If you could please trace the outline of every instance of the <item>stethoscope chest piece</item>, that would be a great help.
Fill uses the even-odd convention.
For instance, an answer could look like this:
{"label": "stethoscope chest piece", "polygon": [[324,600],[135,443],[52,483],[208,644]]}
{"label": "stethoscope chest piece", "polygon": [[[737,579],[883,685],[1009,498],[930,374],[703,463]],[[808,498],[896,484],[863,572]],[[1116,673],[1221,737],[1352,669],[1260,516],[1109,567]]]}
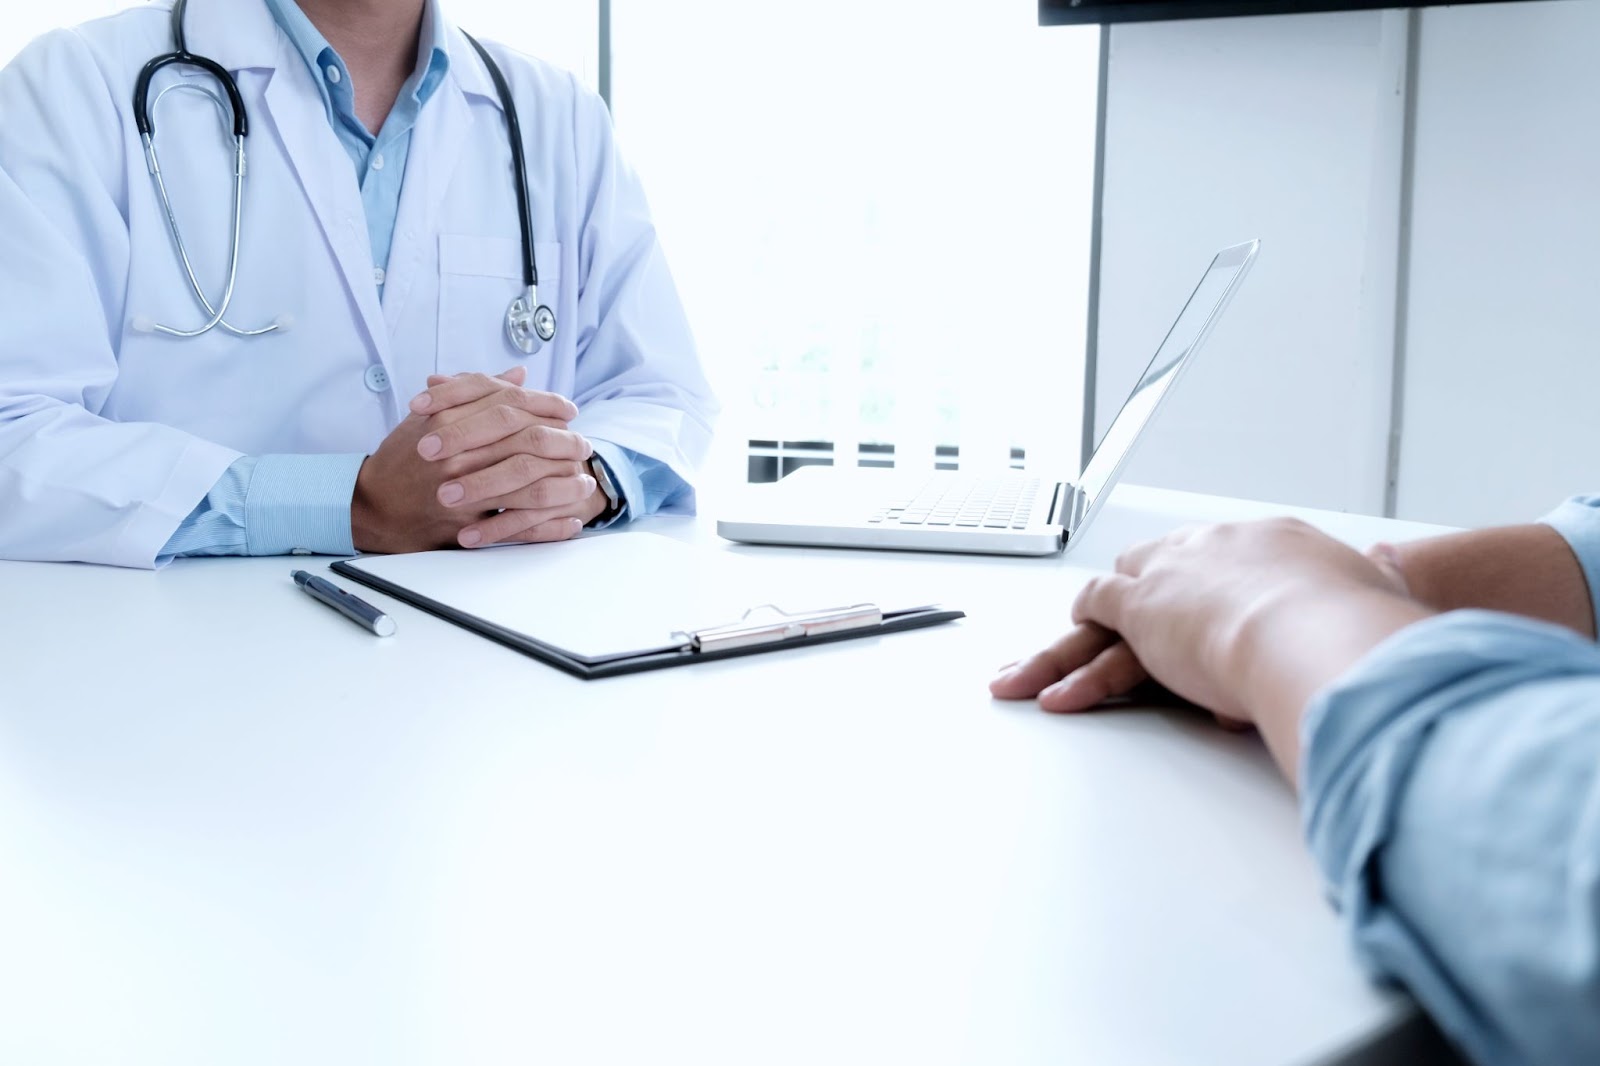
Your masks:
{"label": "stethoscope chest piece", "polygon": [[507,314],[506,325],[508,338],[514,347],[526,355],[532,355],[538,352],[544,343],[553,340],[556,332],[556,321],[553,311],[546,305],[539,303],[537,287],[530,287],[512,302]]}

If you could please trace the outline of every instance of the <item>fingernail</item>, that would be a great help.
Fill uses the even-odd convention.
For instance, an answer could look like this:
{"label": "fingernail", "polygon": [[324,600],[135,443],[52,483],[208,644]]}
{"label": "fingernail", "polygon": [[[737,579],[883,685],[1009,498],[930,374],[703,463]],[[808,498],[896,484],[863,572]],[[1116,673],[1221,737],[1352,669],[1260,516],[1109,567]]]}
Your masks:
{"label": "fingernail", "polygon": [[581,531],[583,527],[582,521],[576,518],[568,519],[568,525],[573,535],[575,535]]}
{"label": "fingernail", "polygon": [[458,483],[451,483],[442,487],[439,492],[439,498],[442,503],[447,506],[455,505],[464,499],[465,493],[463,486]]}
{"label": "fingernail", "polygon": [[460,535],[459,542],[465,547],[474,547],[481,543],[482,539],[482,534],[476,530],[467,530]]}
{"label": "fingernail", "polygon": [[438,435],[431,434],[418,441],[418,452],[425,458],[432,458],[438,455],[442,450],[442,441]]}
{"label": "fingernail", "polygon": [[432,398],[429,393],[425,392],[413,398],[410,404],[410,409],[415,412],[423,412],[430,408],[432,404]]}
{"label": "fingernail", "polygon": [[578,416],[579,411],[576,405],[570,401],[568,401],[568,408],[569,414],[566,416],[568,421],[574,419]]}
{"label": "fingernail", "polygon": [[1006,668],[1002,668],[998,673],[995,679],[998,682],[1006,682],[1011,680],[1020,673],[1020,666],[1013,666]]}
{"label": "fingernail", "polygon": [[597,486],[595,479],[588,475],[582,475],[580,479],[581,480],[585,495],[591,494]]}

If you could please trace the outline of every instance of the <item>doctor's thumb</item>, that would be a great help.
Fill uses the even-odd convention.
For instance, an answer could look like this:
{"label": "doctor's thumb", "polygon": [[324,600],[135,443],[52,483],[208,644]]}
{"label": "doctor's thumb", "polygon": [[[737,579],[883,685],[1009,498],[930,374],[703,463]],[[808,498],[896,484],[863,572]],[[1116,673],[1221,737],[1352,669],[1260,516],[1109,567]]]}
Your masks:
{"label": "doctor's thumb", "polygon": [[525,366],[516,366],[496,376],[497,377],[519,387],[523,386],[526,380],[527,371]]}

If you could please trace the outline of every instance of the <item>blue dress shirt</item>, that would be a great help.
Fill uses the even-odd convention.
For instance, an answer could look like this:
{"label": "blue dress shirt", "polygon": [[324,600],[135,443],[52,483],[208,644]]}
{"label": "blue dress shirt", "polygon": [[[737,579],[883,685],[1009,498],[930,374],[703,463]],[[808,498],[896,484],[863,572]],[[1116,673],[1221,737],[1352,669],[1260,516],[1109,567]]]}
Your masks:
{"label": "blue dress shirt", "polygon": [[[1303,812],[1306,835],[1363,960],[1376,975],[1404,984],[1472,1061],[1481,1064],[1600,1064],[1600,647],[1563,628],[1497,613],[1463,610],[1421,622],[1392,636],[1314,700],[1303,723]],[[1593,593],[1600,588],[1600,496],[1572,500],[1544,519],[1570,542]]]}
{"label": "blue dress shirt", "polygon": [[[161,559],[194,555],[355,554],[350,528],[350,506],[363,455],[279,455],[243,458],[235,462],[163,547]],[[265,0],[278,25],[307,63],[321,92],[330,124],[351,159],[365,210],[374,266],[374,281],[382,294],[412,135],[419,114],[449,72],[449,57],[435,0],[425,3],[416,66],[376,137],[356,115],[353,85],[344,61],[293,0]],[[624,498],[624,509],[614,522],[651,514],[690,490],[665,464],[605,441],[590,442]]]}

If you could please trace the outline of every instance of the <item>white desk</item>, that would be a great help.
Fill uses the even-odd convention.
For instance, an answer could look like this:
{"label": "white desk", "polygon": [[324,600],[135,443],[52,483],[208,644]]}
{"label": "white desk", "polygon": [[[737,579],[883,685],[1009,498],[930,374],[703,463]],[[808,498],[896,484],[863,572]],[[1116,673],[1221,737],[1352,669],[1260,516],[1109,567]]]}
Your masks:
{"label": "white desk", "polygon": [[[889,576],[970,613],[963,623],[883,638],[585,684],[397,603],[398,637],[378,641],[292,588],[289,559],[184,561],[159,574],[65,565],[0,563],[0,1063],[242,1064],[1031,1064],[1279,1066],[1341,1061],[1414,1016],[1408,1001],[1368,987],[1354,965],[1300,841],[1295,805],[1258,744],[1181,714],[1130,712],[1063,718],[986,696],[993,668],[1059,634],[1086,567],[1106,566],[1121,543],[1188,521],[1269,513],[1260,506],[1125,487],[1082,545],[1061,559],[1015,560],[722,547],[728,551]],[[1359,542],[1422,531],[1379,520],[1321,516],[1337,532]],[[647,528],[714,542],[695,522],[662,520]]]}

